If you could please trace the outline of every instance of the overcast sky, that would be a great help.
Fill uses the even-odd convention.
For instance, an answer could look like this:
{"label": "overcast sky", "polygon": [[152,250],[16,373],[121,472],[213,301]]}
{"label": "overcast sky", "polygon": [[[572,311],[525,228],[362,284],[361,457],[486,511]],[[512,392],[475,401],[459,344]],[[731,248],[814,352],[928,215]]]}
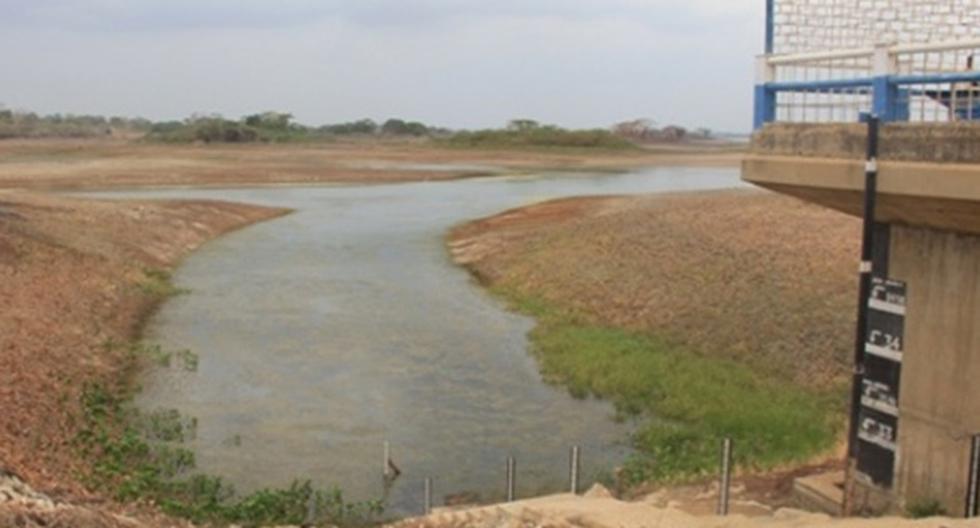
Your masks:
{"label": "overcast sky", "polygon": [[0,105],[46,113],[89,113],[178,119],[200,111],[233,117],[264,110],[291,111],[301,123],[318,124],[370,117],[378,120],[393,116],[456,128],[499,126],[514,117],[527,117],[571,127],[603,127],[628,118],[649,117],[662,124],[673,123],[732,131],[750,130],[753,58],[762,48],[764,0],[0,0]]}

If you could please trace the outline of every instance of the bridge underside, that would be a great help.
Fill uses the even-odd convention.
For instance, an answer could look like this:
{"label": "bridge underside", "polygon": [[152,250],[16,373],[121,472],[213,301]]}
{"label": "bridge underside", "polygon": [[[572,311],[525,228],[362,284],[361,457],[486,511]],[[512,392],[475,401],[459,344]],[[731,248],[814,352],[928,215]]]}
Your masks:
{"label": "bridge underside", "polygon": [[[962,233],[980,234],[980,125],[924,125],[903,123],[883,125],[880,142],[877,220],[886,223],[928,227]],[[857,216],[861,216],[864,181],[864,156],[866,129],[865,125],[798,125],[776,124],[767,126],[753,138],[752,147],[743,164],[742,179],[757,185]]]}

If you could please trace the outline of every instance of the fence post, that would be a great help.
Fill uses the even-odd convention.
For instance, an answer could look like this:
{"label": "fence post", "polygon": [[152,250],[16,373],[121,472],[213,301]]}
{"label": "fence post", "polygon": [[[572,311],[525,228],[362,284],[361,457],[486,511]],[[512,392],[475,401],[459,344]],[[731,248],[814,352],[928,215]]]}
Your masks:
{"label": "fence post", "polygon": [[310,495],[307,505],[307,509],[303,525],[312,526],[316,524],[318,515],[317,494],[314,490]]}
{"label": "fence post", "polygon": [[872,77],[873,99],[871,112],[885,122],[898,120],[899,114],[898,110],[899,100],[897,87],[892,82],[891,76],[897,74],[898,66],[896,57],[891,51],[889,45],[877,45],[874,49],[872,60]]}
{"label": "fence post", "polygon": [[506,463],[506,488],[507,502],[512,502],[515,500],[516,476],[516,459],[512,456],[508,456]]}
{"label": "fence post", "polygon": [[430,515],[432,508],[432,478],[424,478],[424,515]]}
{"label": "fence post", "polygon": [[390,452],[390,445],[389,441],[384,441],[383,446],[383,476],[386,480],[390,477],[391,471],[390,466],[391,468],[390,459],[391,461]]}
{"label": "fence post", "polygon": [[968,480],[965,517],[970,518],[977,517],[980,513],[980,435],[974,435],[971,439],[971,446],[970,463],[968,473]]}
{"label": "fence post", "polygon": [[570,452],[570,463],[569,470],[570,492],[573,494],[578,494],[579,486],[580,460],[580,450],[579,446],[572,446]]}
{"label": "fence post", "polygon": [[720,481],[719,497],[717,510],[717,514],[723,516],[728,514],[729,508],[729,498],[731,479],[732,445],[732,438],[725,438],[722,443]]}
{"label": "fence post", "polygon": [[756,131],[761,128],[767,123],[774,121],[776,117],[776,93],[767,85],[774,80],[775,74],[775,70],[769,62],[769,55],[761,55],[756,58],[756,75],[754,91],[754,108],[753,127]]}

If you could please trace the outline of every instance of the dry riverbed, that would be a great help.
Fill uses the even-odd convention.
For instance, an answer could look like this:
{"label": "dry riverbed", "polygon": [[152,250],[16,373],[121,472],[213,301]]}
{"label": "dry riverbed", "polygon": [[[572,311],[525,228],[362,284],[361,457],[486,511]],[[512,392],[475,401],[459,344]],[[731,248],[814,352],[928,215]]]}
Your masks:
{"label": "dry riverbed", "polygon": [[[858,240],[857,220],[769,193],[739,191],[640,197],[608,197],[559,200],[509,211],[457,227],[448,239],[454,256],[488,286],[544,320],[555,314],[574,332],[583,327],[602,330],[588,337],[604,347],[607,329],[625,333],[613,335],[653,344],[752,373],[748,380],[774,380],[834,399],[846,377],[853,299],[853,266]],[[93,383],[117,387],[131,382],[132,350],[107,344],[129,343],[138,338],[141,322],[169,291],[165,275],[190,251],[224,232],[286,213],[282,210],[208,201],[116,202],[67,198],[22,191],[0,191],[0,410],[0,523],[34,526],[156,526],[176,523],[144,505],[116,504],[92,492],[81,478],[90,468],[77,451],[83,389]],[[672,152],[609,154],[468,151],[415,145],[355,145],[212,147],[70,142],[7,142],[0,145],[0,188],[101,188],[162,185],[239,185],[326,182],[381,182],[457,178],[483,173],[483,165],[518,171],[544,168],[601,169],[658,164],[702,163],[732,165],[737,155]],[[755,477],[751,463],[740,480],[748,499],[782,506],[796,463]],[[544,375],[557,383],[573,384],[543,361]],[[649,396],[640,393],[625,401],[627,409]],[[588,375],[578,381],[600,396],[608,387],[588,387]],[[831,455],[833,449],[818,449],[808,454]],[[692,488],[676,488],[679,500]],[[428,164],[457,164],[448,170]]]}
{"label": "dry riverbed", "polygon": [[686,164],[736,166],[741,153],[733,148],[680,146],[630,150],[558,149],[501,150],[449,148],[426,142],[386,141],[340,141],[333,143],[222,145],[178,145],[102,140],[0,140],[0,188],[55,189],[99,189],[156,186],[242,186],[323,183],[380,183],[454,179],[506,172],[517,173],[547,169],[603,171],[658,165],[682,165]]}

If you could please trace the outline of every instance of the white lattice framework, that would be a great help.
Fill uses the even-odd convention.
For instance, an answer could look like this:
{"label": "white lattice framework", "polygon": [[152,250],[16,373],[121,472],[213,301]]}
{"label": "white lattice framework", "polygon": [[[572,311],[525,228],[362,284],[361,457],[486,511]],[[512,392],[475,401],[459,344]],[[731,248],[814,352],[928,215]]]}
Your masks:
{"label": "white lattice framework", "polygon": [[[864,78],[877,75],[873,51],[876,46],[890,46],[893,51],[888,57],[890,75],[937,75],[980,71],[980,0],[772,0],[772,50],[768,79],[777,82],[803,83]],[[872,111],[872,93],[870,85],[832,89],[787,91],[779,93],[775,100],[775,121],[854,121],[859,114]],[[908,110],[903,119],[914,121],[947,121],[976,118],[980,113],[980,91],[975,82],[969,85],[936,81],[904,86],[898,97]],[[963,106],[976,107],[977,111],[962,112]]]}
{"label": "white lattice framework", "polygon": [[980,37],[980,0],[774,0],[773,52],[779,54],[848,49],[870,47],[879,44],[903,44],[945,41]]}

